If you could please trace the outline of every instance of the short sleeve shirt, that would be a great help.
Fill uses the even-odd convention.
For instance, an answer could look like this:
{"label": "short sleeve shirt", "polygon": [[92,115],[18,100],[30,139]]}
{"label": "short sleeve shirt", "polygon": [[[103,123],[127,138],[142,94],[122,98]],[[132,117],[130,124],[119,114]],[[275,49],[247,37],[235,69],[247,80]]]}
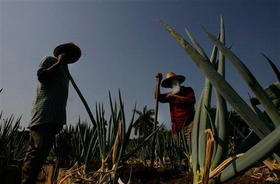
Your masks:
{"label": "short sleeve shirt", "polygon": [[[31,121],[28,128],[31,128],[38,125],[47,123],[58,124],[62,125],[66,123],[66,107],[68,95],[69,84],[69,80],[61,64],[54,74],[51,79],[47,79],[46,81],[42,82],[38,81],[36,95],[33,101],[31,113]],[[48,68],[58,61],[56,58],[51,56],[46,56],[41,60],[38,71],[43,69]]]}
{"label": "short sleeve shirt", "polygon": [[186,87],[182,86],[180,92],[177,94],[176,95],[190,98],[191,100],[192,98],[193,103],[180,101],[181,100],[177,99],[168,100],[166,96],[168,93],[160,95],[159,101],[164,102],[168,102],[170,107],[170,111],[172,126],[172,130],[174,134],[178,132],[182,128],[184,124],[187,125],[193,121],[195,111],[194,109],[195,99],[195,95],[193,89],[190,87]]}

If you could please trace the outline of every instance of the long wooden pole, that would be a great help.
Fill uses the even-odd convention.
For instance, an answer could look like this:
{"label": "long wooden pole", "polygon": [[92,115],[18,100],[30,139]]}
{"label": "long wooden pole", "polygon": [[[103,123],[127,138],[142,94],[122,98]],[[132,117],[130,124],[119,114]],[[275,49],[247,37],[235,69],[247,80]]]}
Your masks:
{"label": "long wooden pole", "polygon": [[68,65],[65,69],[66,74],[69,79],[71,82],[73,86],[81,100],[84,105],[92,123],[94,127],[96,126],[96,122],[92,113],[90,109],[88,104],[82,94],[80,90],[76,84],[74,80],[69,71],[68,67]]}
{"label": "long wooden pole", "polygon": [[[153,131],[155,131],[157,127],[157,123],[158,111],[158,101],[159,91],[161,79],[160,80],[159,75],[162,75],[158,73],[157,75],[156,88],[156,93],[155,91],[156,95],[155,96],[156,100],[155,107],[154,122]],[[150,165],[152,169],[154,167],[155,151],[155,142],[156,134],[154,134],[152,138],[152,150],[151,165]]]}

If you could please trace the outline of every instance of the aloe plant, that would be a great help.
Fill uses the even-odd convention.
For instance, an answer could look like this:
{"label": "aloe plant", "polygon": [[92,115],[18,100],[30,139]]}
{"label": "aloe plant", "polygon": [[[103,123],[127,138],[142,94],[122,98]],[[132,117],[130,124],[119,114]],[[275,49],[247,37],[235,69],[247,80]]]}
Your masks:
{"label": "aloe plant", "polygon": [[[213,127],[215,127],[215,130],[213,130],[214,133],[217,132],[217,135],[214,135],[219,138],[215,140],[217,140],[214,144],[214,156],[212,161],[211,168],[212,169],[216,168],[220,162],[223,158],[225,150],[225,145],[227,137],[226,133],[227,127],[228,114],[227,105],[225,100],[217,90],[215,89],[217,101],[215,124]],[[225,79],[225,57],[221,51],[219,51],[219,60],[217,72],[221,74],[220,75]],[[220,38],[221,43],[225,45],[225,29],[223,17],[221,17],[220,30],[220,35],[219,40]]]}
{"label": "aloe plant", "polygon": [[[205,85],[197,107],[194,122],[194,127],[192,137],[192,147],[194,148],[192,151],[192,161],[194,177],[194,182],[197,182],[198,178],[197,173],[199,172],[201,176],[204,171],[205,156],[206,150],[206,143],[205,130],[209,127],[211,127],[216,136],[216,140],[220,140],[215,142],[214,148],[213,152],[211,168],[215,168],[220,162],[224,151],[225,131],[227,115],[227,109],[225,101],[222,97],[216,90],[217,102],[215,124],[211,123],[213,125],[210,126],[210,121],[212,121],[208,115],[208,109],[211,109],[210,103],[212,94],[211,90],[212,86],[209,80],[206,77],[205,81]],[[188,36],[194,45],[200,55],[207,60],[214,66],[216,61],[217,53],[217,47],[214,45],[210,59],[202,48],[198,43],[192,36],[188,30],[189,29],[185,29]],[[218,71],[223,78],[225,74],[224,57],[220,51],[219,54]],[[225,37],[223,19],[221,19],[221,27],[220,34],[218,38],[225,43]]]}
{"label": "aloe plant", "polygon": [[[201,137],[205,136],[204,131],[207,126],[211,127],[215,137],[216,144],[212,155],[211,170],[212,170],[222,161],[224,149],[222,142],[225,144],[226,138],[226,121],[228,117],[226,106],[226,100],[234,109],[261,140],[261,143],[265,143],[265,149],[267,150],[260,149],[261,144],[259,143],[246,152],[245,155],[235,161],[226,168],[222,173],[220,179],[221,181],[225,181],[236,174],[232,168],[236,164],[238,163],[238,171],[242,171],[248,168],[268,154],[280,141],[280,140],[275,137],[279,129],[278,128],[271,132],[272,129],[265,120],[260,118],[256,112],[251,108],[247,104],[230,85],[224,78],[224,57],[228,58],[247,83],[267,112],[275,127],[277,127],[280,123],[280,118],[277,109],[265,91],[260,85],[254,76],[245,65],[230,49],[225,46],[225,36],[223,18],[221,17],[220,37],[218,39],[211,34],[203,27],[203,29],[214,44],[214,49],[216,46],[219,50],[219,55],[218,72],[216,69],[208,58],[203,50],[187,30],[187,34],[194,45],[193,47],[179,34],[176,32],[169,26],[163,22],[160,22],[164,27],[174,38],[206,76],[206,82],[198,103],[197,105],[192,135],[192,161],[194,176],[194,183],[197,183],[200,179],[202,174],[205,157],[205,140],[201,139]],[[208,114],[204,113],[209,107],[208,100],[212,94],[209,91],[211,84],[214,85],[217,97],[217,108],[215,122],[207,120]],[[250,157],[252,152],[254,152],[254,158]],[[267,145],[271,140],[273,145]],[[210,84],[206,84],[209,79]],[[258,153],[263,152],[265,153],[258,154]],[[221,137],[222,141],[219,142]]]}
{"label": "aloe plant", "polygon": [[[209,124],[209,118],[207,114],[207,108],[210,108],[211,96],[212,90],[212,86],[209,81],[206,77],[205,82],[205,86],[202,93],[201,97],[201,103],[196,110],[196,112],[197,112],[195,116],[199,116],[199,120],[195,118],[194,125],[197,126],[195,129],[196,130],[193,136],[192,146],[194,149],[192,156],[193,156],[193,165],[203,166],[204,165],[205,157],[205,150],[206,146],[204,130],[205,131],[207,127],[207,124]],[[208,57],[202,48],[198,43],[192,36],[188,30],[187,27],[185,30],[188,36],[201,56],[202,56],[209,61]],[[210,60],[210,63],[214,63],[216,59],[217,52],[217,48],[215,47],[214,46]],[[198,155],[198,157],[196,160],[196,155]],[[203,171],[202,167],[200,171]]]}
{"label": "aloe plant", "polygon": [[280,125],[280,116],[276,108],[272,102],[269,98],[267,94],[253,75],[242,61],[229,49],[225,47],[225,46],[203,27],[203,29],[211,40],[219,49],[228,59],[235,67],[248,85],[257,97],[272,120],[275,126],[276,127]]}
{"label": "aloe plant", "polygon": [[[268,96],[272,102],[276,107],[278,110],[280,106],[280,82],[275,82],[264,89],[265,92]],[[252,99],[251,97],[251,101],[253,105],[259,105],[260,103],[257,97],[253,97]]]}
{"label": "aloe plant", "polygon": [[[261,120],[257,116],[249,106],[238,94],[230,85],[215,69],[208,60],[203,57],[181,36],[177,33],[169,26],[162,22],[161,22],[163,26],[167,29],[176,40],[185,50],[195,63],[202,71],[211,82],[211,83],[216,89],[223,97],[236,111],[244,120],[248,124],[250,128],[254,130],[258,136],[262,138],[267,135],[271,132]],[[198,105],[199,107],[199,102]]]}

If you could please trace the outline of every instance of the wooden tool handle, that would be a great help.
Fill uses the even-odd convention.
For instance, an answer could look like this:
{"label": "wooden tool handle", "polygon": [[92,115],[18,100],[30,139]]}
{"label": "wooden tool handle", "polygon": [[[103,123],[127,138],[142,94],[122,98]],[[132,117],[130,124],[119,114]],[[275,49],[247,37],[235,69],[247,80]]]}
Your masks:
{"label": "wooden tool handle", "polygon": [[[155,131],[157,127],[157,123],[158,111],[158,103],[159,91],[161,80],[161,76],[160,78],[161,74],[159,73],[158,72],[157,77],[159,77],[156,81],[156,92],[155,96],[156,100],[155,107],[154,122],[153,131]],[[155,142],[156,134],[154,134],[152,138],[152,151],[151,164],[152,169],[154,165],[155,149]]]}
{"label": "wooden tool handle", "polygon": [[92,123],[94,126],[94,127],[96,126],[96,122],[92,113],[87,102],[86,101],[77,85],[76,84],[74,80],[69,71],[68,67],[64,69],[66,70],[65,71],[67,76],[71,82],[73,86],[81,100],[84,105]]}

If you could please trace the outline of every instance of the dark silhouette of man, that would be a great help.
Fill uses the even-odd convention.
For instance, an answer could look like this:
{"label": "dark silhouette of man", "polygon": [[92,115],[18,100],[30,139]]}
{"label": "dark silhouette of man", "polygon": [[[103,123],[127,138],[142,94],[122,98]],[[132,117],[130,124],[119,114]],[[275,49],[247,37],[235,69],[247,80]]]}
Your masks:
{"label": "dark silhouette of man", "polygon": [[55,135],[61,130],[64,124],[66,124],[66,107],[68,95],[69,80],[65,72],[69,69],[67,64],[77,61],[81,55],[81,51],[79,47],[72,43],[67,43],[57,46],[54,50],[54,56],[46,56],[41,60],[37,74],[38,79],[37,92],[32,105],[31,121],[28,127],[30,130],[30,137],[28,149],[26,153],[22,170],[22,184],[35,184],[37,180],[37,177],[51,149],[55,139]]}

